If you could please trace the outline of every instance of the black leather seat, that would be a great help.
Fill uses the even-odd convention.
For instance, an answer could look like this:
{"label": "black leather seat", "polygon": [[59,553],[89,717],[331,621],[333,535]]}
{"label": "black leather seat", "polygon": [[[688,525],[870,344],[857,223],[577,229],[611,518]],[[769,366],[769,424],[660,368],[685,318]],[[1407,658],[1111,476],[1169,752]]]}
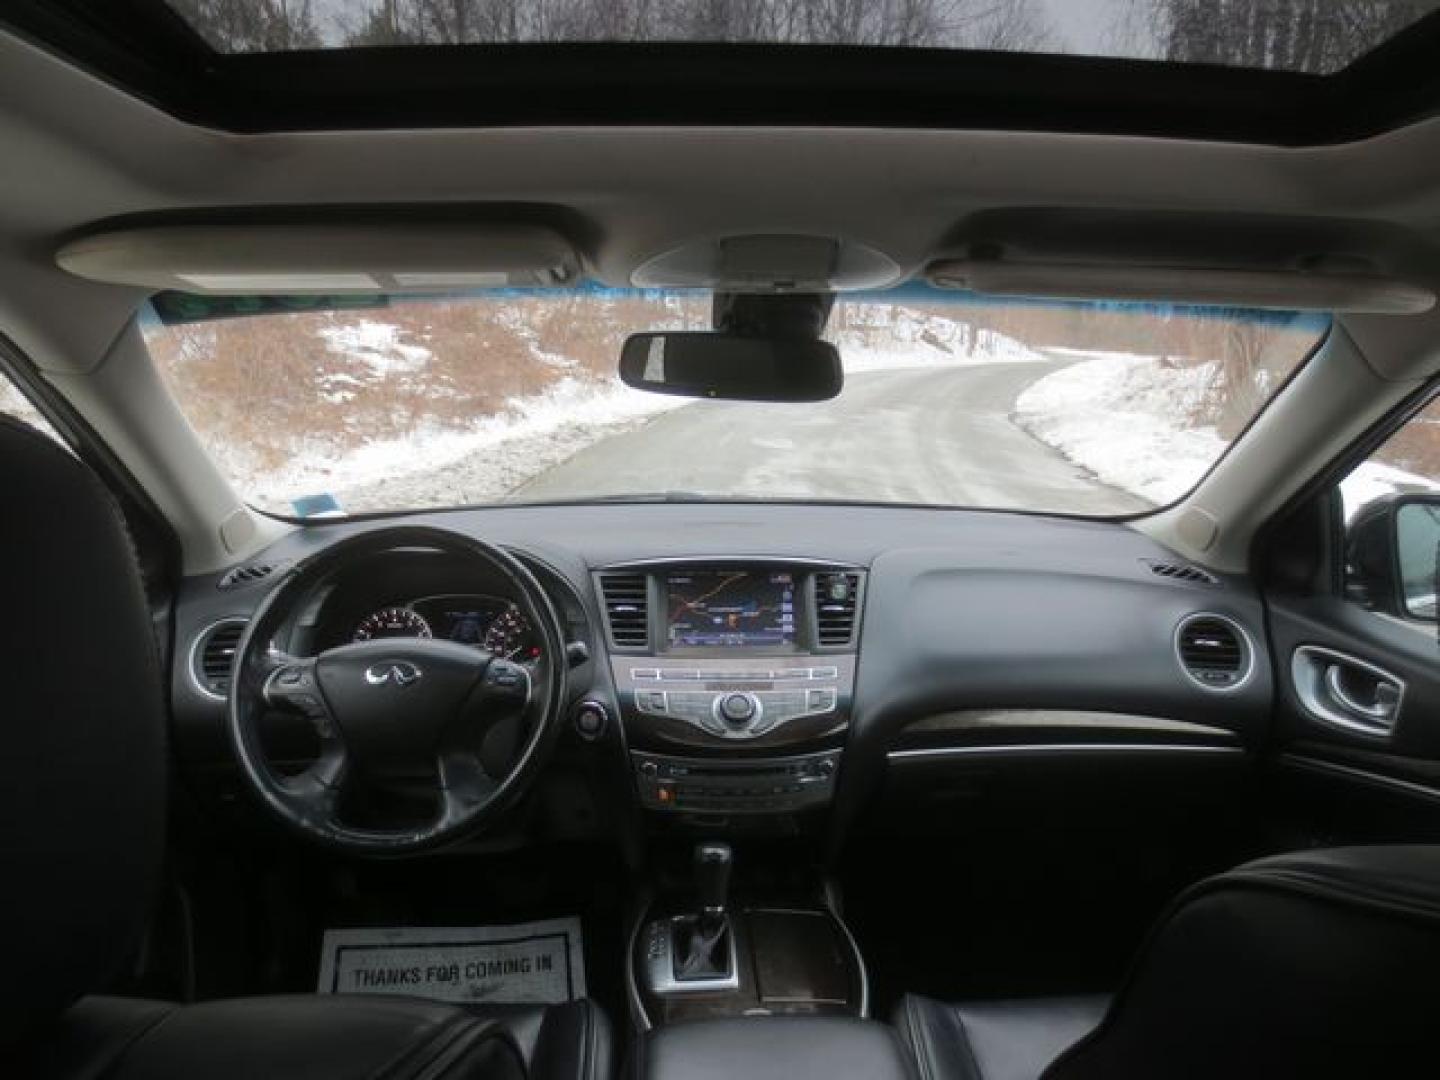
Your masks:
{"label": "black leather seat", "polygon": [[912,996],[903,1000],[895,1017],[925,1080],[1116,1080],[1278,1078],[1430,1077],[1436,1075],[1436,981],[1440,963],[1440,846],[1393,846],[1318,851],[1259,860],[1201,883],[1182,895],[1152,931],[1121,989],[1109,1006],[1103,998],[1053,999],[951,1006]]}
{"label": "black leather seat", "polygon": [[167,762],[165,701],[155,638],[129,538],[107,489],[76,459],[24,425],[0,417],[0,598],[0,880],[0,924],[4,977],[0,981],[0,1076],[98,1080],[347,1078],[505,1080],[586,1080],[611,1076],[612,1049],[608,1022],[588,1001],[551,1008],[462,1009],[400,997],[276,996],[189,1005],[82,996],[105,984],[132,955],[146,923],[164,852]]}

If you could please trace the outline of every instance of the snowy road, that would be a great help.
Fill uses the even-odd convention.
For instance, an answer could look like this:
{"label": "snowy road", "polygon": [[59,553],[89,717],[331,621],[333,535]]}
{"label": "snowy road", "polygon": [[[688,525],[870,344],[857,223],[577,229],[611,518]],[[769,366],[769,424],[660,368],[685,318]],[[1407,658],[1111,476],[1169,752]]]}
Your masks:
{"label": "snowy road", "polygon": [[1017,395],[1037,379],[1058,369],[1050,363],[1006,363],[852,375],[839,399],[818,406],[701,402],[658,416],[638,429],[604,439],[513,490],[510,499],[524,501],[675,490],[711,495],[734,493],[762,497],[826,498],[1024,508],[1092,514],[1120,514],[1147,508],[1142,500],[1105,485],[1014,424],[1011,417]]}

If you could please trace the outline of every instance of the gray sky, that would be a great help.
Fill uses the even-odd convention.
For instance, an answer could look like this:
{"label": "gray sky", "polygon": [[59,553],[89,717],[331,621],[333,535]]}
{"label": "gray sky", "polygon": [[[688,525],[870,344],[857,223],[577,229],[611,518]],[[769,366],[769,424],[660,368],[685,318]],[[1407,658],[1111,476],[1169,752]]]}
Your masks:
{"label": "gray sky", "polygon": [[1122,7],[1114,0],[1039,0],[1056,34],[1066,51],[1082,54],[1092,54],[1101,49],[1106,35]]}

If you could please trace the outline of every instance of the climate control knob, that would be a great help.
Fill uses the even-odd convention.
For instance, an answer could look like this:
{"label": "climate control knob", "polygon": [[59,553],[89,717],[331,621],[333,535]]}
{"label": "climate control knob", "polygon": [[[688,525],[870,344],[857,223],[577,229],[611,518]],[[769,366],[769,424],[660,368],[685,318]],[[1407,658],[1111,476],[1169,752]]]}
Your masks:
{"label": "climate control knob", "polygon": [[758,714],[759,704],[753,695],[742,693],[731,693],[723,696],[719,702],[718,709],[721,717],[726,723],[735,728],[741,728],[749,724]]}

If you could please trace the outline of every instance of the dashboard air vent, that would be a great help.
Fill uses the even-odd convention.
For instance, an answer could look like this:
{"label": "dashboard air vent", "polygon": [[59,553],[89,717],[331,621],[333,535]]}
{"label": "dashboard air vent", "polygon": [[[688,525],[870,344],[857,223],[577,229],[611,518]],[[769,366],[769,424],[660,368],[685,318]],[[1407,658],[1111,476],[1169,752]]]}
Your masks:
{"label": "dashboard air vent", "polygon": [[261,580],[273,573],[279,567],[279,563],[257,563],[236,567],[225,574],[216,585],[218,589],[225,591]]}
{"label": "dashboard air vent", "polygon": [[1181,666],[1194,681],[1206,689],[1226,690],[1238,688],[1249,676],[1253,661],[1247,637],[1237,624],[1225,617],[1200,613],[1184,619],[1177,630],[1176,647]]}
{"label": "dashboard air vent", "polygon": [[1158,576],[1170,579],[1213,586],[1219,584],[1218,578],[1208,572],[1194,565],[1156,560],[1147,559],[1142,560],[1152,573]]}
{"label": "dashboard air vent", "polygon": [[600,575],[600,583],[612,644],[618,648],[646,648],[649,642],[648,587],[646,575],[638,573],[605,573]]}
{"label": "dashboard air vent", "polygon": [[213,625],[203,632],[196,641],[192,654],[192,675],[197,685],[204,693],[216,697],[225,697],[228,691],[231,674],[239,642],[245,627],[244,620],[226,620]]}
{"label": "dashboard air vent", "polygon": [[832,647],[852,644],[856,627],[860,579],[858,574],[849,572],[818,573],[814,579],[818,640],[818,645]]}

